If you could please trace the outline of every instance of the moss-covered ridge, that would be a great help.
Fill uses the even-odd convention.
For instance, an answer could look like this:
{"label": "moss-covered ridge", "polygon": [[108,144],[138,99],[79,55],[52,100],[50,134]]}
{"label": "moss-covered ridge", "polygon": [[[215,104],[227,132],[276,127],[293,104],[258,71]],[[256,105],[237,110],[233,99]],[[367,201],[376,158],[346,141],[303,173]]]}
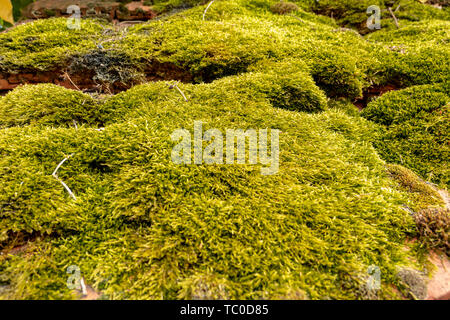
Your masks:
{"label": "moss-covered ridge", "polygon": [[[438,41],[425,43],[421,46],[412,45],[415,39],[403,37],[402,33],[417,34],[417,38],[423,33],[422,26],[431,23],[438,29],[445,30],[448,20],[426,20],[389,34],[404,43],[392,45],[391,40],[382,38],[388,29],[375,32],[368,42],[353,32],[339,28],[333,20],[300,9],[288,15],[273,14],[270,9],[274,1],[267,0],[255,2],[234,0],[213,2],[203,18],[206,6],[201,6],[124,30],[119,30],[104,22],[84,20],[81,30],[71,30],[67,28],[65,19],[49,19],[19,26],[8,32],[0,35],[0,70],[5,73],[16,73],[25,70],[54,70],[66,68],[74,61],[93,50],[115,52],[132,68],[128,73],[159,79],[175,79],[192,82],[210,81],[225,76],[247,71],[265,59],[279,60],[288,57],[305,61],[317,84],[330,95],[353,99],[361,95],[364,89],[374,85],[395,84],[399,86],[432,83],[448,80],[448,33],[441,33]],[[90,65],[95,75],[100,67],[94,60]],[[117,77],[102,76],[101,81],[116,81]]]}

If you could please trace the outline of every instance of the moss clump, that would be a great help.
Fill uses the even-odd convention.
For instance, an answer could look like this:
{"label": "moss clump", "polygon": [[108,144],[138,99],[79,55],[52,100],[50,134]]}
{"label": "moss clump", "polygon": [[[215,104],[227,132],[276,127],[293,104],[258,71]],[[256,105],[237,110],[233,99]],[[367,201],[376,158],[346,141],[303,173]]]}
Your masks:
{"label": "moss clump", "polygon": [[280,1],[280,2],[273,4],[270,8],[273,13],[281,14],[282,15],[290,13],[298,10],[299,9],[297,5],[294,3],[290,2]]}
{"label": "moss clump", "polygon": [[434,20],[425,20],[427,21],[414,22],[397,30],[387,30],[383,29],[368,36],[369,41],[373,41],[383,45],[388,51],[379,51],[379,58],[384,64],[386,82],[402,87],[421,84],[430,84],[438,82],[449,82],[450,66],[448,62],[450,58],[450,53],[448,49],[448,44],[450,40],[450,21]]}
{"label": "moss clump", "polygon": [[[255,68],[258,72],[249,72],[241,75],[225,77],[206,84],[195,86],[185,85],[189,93],[189,100],[204,101],[214,97],[214,103],[221,101],[231,101],[244,98],[249,101],[257,101],[264,104],[269,104],[277,108],[297,111],[312,112],[319,112],[326,109],[326,95],[317,87],[309,74],[304,71],[308,68],[300,61],[287,60],[282,62],[275,63],[271,61],[267,61]],[[137,86],[126,92],[113,97],[105,103],[105,109],[114,110],[109,121],[113,122],[118,120],[129,112],[136,112],[137,107],[146,103],[147,99],[157,100],[164,96],[172,83],[159,82],[151,87],[145,87]],[[182,99],[180,94],[177,100]]]}
{"label": "moss clump", "polygon": [[317,84],[326,91],[329,96],[334,97],[346,97],[352,99],[362,96],[363,80],[363,76],[358,66],[357,60],[349,54],[343,52],[343,50],[336,48],[332,49],[331,47],[318,52],[311,51],[307,53],[305,59],[311,66],[311,72]]}
{"label": "moss clump", "polygon": [[449,27],[450,21],[446,20],[441,20],[432,19],[424,21],[415,22],[398,29],[392,30],[388,30],[382,29],[367,36],[367,39],[373,41],[377,41],[393,45],[403,45],[405,48],[410,47],[415,47],[427,44],[431,44],[438,45],[447,43],[449,36]]}
{"label": "moss clump", "polygon": [[389,92],[368,104],[367,108],[363,110],[362,115],[366,118],[375,122],[388,126],[405,122],[413,118],[427,118],[435,112],[443,111],[449,101],[449,94],[448,84],[439,85],[432,85],[416,86],[401,90]]}
{"label": "moss clump", "polygon": [[416,211],[427,208],[431,206],[440,206],[445,205],[441,197],[437,191],[431,186],[424,181],[413,172],[410,170],[399,165],[390,164],[386,166],[388,171],[395,181],[397,181],[402,189],[410,193],[413,200],[414,206],[414,210]]}
{"label": "moss clump", "polygon": [[[425,4],[420,3],[420,1],[408,0],[400,0],[394,1],[390,1],[385,1],[386,5],[393,7],[393,11],[399,4],[400,6],[395,13],[400,22],[400,25],[408,24],[410,22],[430,20],[438,19],[441,20],[450,20],[450,11],[446,10],[442,10],[428,4],[432,3],[429,1]],[[385,17],[388,18],[392,21],[391,16]]]}
{"label": "moss clump", "polygon": [[418,212],[414,215],[415,222],[419,231],[420,239],[423,242],[428,246],[432,248],[436,248],[444,251],[449,257],[450,253],[450,242],[449,238],[450,234],[450,210],[442,208],[431,208],[429,209],[425,209]]}
{"label": "moss clump", "polygon": [[449,186],[448,163],[450,149],[448,145],[450,128],[449,126],[450,120],[449,116],[450,98],[447,84],[416,86],[402,90],[386,93],[381,97],[368,104],[367,108],[363,110],[362,115],[366,118],[386,126],[386,132],[383,138],[376,145],[383,157],[390,162],[398,163],[417,172],[427,180]]}
{"label": "moss clump", "polygon": [[310,7],[315,12],[323,15],[330,16],[338,20],[338,24],[351,27],[354,27],[361,30],[365,28],[365,24],[368,18],[366,11],[369,6],[374,5],[382,6],[383,1],[359,0],[346,0],[342,1],[332,0],[326,0],[322,1],[317,1]]}
{"label": "moss clump", "polygon": [[416,270],[409,268],[400,268],[397,274],[397,276],[400,282],[401,286],[404,286],[403,290],[406,290],[407,295],[410,295],[414,299],[424,300],[427,296],[427,287],[424,276]]}
{"label": "moss clump", "polygon": [[264,62],[250,69],[258,70],[257,71],[235,77],[218,80],[212,86],[219,88],[222,86],[231,86],[235,91],[240,92],[240,87],[245,88],[247,94],[255,96],[263,94],[273,106],[285,109],[299,111],[314,112],[323,111],[326,107],[326,96],[315,84],[312,78],[308,73],[308,68],[302,61],[290,60],[285,60],[282,62]]}
{"label": "moss clump", "polygon": [[92,97],[86,94],[50,84],[41,84],[37,85],[29,85],[21,86],[12,91],[0,100],[0,127],[7,127],[29,125],[54,125],[73,126],[75,122],[79,124],[96,125],[101,124],[102,112],[100,105],[96,103]]}
{"label": "moss clump", "polygon": [[25,70],[52,70],[67,63],[70,53],[81,53],[86,52],[95,47],[95,43],[102,31],[101,25],[93,20],[83,19],[79,30],[71,29],[67,28],[67,19],[63,18],[54,18],[45,20],[38,20],[17,26],[0,35],[0,71],[7,72],[19,72]]}
{"label": "moss clump", "polygon": [[[366,85],[366,70],[372,65],[373,60],[368,51],[364,51],[366,44],[358,36],[334,32],[330,26],[323,23],[319,29],[316,22],[301,23],[293,17],[252,13],[246,14],[245,10],[241,8],[234,14],[221,20],[201,21],[201,11],[188,11],[164,22],[157,22],[132,28],[125,39],[123,49],[136,59],[173,65],[189,72],[196,81],[211,81],[217,78],[244,72],[261,62],[268,59],[279,60],[287,58],[295,58],[305,61],[317,84],[330,95],[354,98],[361,95],[362,87]],[[211,16],[218,10],[225,11],[235,3],[218,3],[219,7],[212,10]],[[322,40],[337,36],[338,41],[331,41]],[[205,37],[204,34],[214,34],[214,37]],[[363,57],[360,62],[356,57]]]}
{"label": "moss clump", "polygon": [[[206,6],[199,6],[144,24],[132,27],[119,36],[103,32],[109,26],[88,19],[83,21],[81,30],[71,30],[66,27],[67,19],[49,19],[19,26],[0,36],[0,69],[14,71],[26,69],[33,70],[51,70],[67,66],[74,56],[79,57],[95,49],[100,42],[107,51],[111,50],[129,57],[132,68],[145,72],[157,72],[158,79],[179,79],[171,74],[174,68],[185,74],[196,82],[209,82],[220,77],[237,74],[266,59],[281,60],[287,58],[297,58],[306,62],[315,81],[329,96],[353,99],[360,96],[363,90],[372,85],[397,83],[401,86],[448,80],[448,53],[446,49],[446,38],[443,34],[447,21],[438,19],[415,22],[416,31],[430,23],[440,30],[442,43],[405,40],[408,50],[392,48],[392,41],[383,41],[383,35],[401,40],[408,30],[390,33],[383,29],[368,42],[356,34],[338,29],[332,20],[300,9],[290,15],[279,15],[270,13],[271,0],[252,2],[238,0],[216,2],[209,8],[206,22],[202,18]],[[304,8],[309,7],[304,3],[299,3]]]}

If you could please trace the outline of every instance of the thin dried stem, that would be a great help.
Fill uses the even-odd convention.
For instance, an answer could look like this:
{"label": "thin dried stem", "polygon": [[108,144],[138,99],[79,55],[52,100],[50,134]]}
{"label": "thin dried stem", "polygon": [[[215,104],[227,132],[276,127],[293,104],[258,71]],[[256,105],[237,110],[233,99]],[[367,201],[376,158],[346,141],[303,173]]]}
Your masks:
{"label": "thin dried stem", "polygon": [[79,91],[81,91],[81,90],[72,80],[69,75],[67,71],[65,71],[64,74],[63,74],[65,78],[69,80],[72,85]]}
{"label": "thin dried stem", "polygon": [[186,102],[188,102],[188,100],[185,95],[177,85],[178,84],[172,84],[174,85],[170,85],[169,89],[171,89],[176,88],[183,97]]}
{"label": "thin dried stem", "polygon": [[203,20],[205,20],[205,16],[207,12],[207,11],[212,4],[215,0],[214,0],[210,1],[210,2],[204,11],[203,16]]}
{"label": "thin dried stem", "polygon": [[397,28],[399,28],[399,25],[398,20],[394,13],[395,12],[393,12],[391,7],[389,7],[388,10],[394,20],[394,22]]}
{"label": "thin dried stem", "polygon": [[303,23],[304,23],[306,22],[302,19],[298,17],[293,14],[290,15],[290,16],[298,20]]}
{"label": "thin dried stem", "polygon": [[68,160],[68,159],[74,155],[75,154],[72,154],[62,160],[57,166],[52,174],[53,177],[59,181],[68,192],[71,197],[75,200],[76,200],[76,198],[75,196],[68,186],[57,176],[57,172],[64,162]]}

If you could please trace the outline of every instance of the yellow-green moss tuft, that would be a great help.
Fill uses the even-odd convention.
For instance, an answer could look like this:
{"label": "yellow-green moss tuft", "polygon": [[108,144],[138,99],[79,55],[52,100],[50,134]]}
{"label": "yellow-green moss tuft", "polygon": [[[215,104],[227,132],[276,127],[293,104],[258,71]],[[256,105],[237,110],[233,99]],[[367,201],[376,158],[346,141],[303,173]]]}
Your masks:
{"label": "yellow-green moss tuft", "polygon": [[369,103],[362,113],[365,118],[381,124],[386,127],[386,132],[380,141],[376,143],[376,147],[387,161],[400,164],[418,173],[426,180],[446,186],[450,185],[448,161],[450,157],[450,150],[448,142],[450,138],[450,99],[448,82],[443,84],[416,86],[402,90],[389,92]]}
{"label": "yellow-green moss tuft", "polygon": [[388,164],[387,169],[389,173],[393,178],[394,180],[398,182],[401,188],[410,193],[413,200],[414,206],[413,210],[417,211],[421,209],[425,209],[431,206],[443,206],[444,203],[439,193],[431,186],[424,181],[412,171],[402,166],[393,164]]}
{"label": "yellow-green moss tuft", "polygon": [[442,250],[448,255],[450,255],[450,242],[449,238],[450,234],[450,210],[443,208],[431,208],[422,210],[415,214],[414,217],[418,230],[419,230],[420,240],[430,247]]}
{"label": "yellow-green moss tuft", "polygon": [[93,98],[86,94],[51,84],[40,84],[38,85],[27,85],[21,86],[10,92],[0,101],[0,127],[7,127],[29,125],[61,125],[70,126],[87,124],[88,125],[100,125],[104,116],[101,104],[97,104]]}
{"label": "yellow-green moss tuft", "polygon": [[280,2],[273,4],[270,9],[274,13],[280,14],[282,15],[290,13],[298,10],[299,9],[297,5],[294,3],[290,2],[280,1]]}

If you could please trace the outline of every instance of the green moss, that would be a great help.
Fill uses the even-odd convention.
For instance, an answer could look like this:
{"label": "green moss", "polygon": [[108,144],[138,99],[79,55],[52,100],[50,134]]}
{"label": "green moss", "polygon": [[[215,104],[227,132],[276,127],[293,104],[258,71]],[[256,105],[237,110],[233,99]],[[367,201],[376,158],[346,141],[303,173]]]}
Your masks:
{"label": "green moss", "polygon": [[402,45],[409,47],[419,46],[425,43],[434,44],[438,45],[447,43],[450,34],[449,29],[450,21],[434,20],[430,19],[425,21],[417,22],[412,23],[395,30],[390,30],[382,29],[379,31],[367,35],[367,39],[387,43],[385,44]]}
{"label": "green moss", "polygon": [[22,126],[30,124],[35,125],[41,124],[52,125],[63,125],[74,126],[74,121],[79,125],[86,124],[90,125],[97,124],[101,124],[101,120],[103,116],[101,107],[95,103],[94,99],[88,95],[51,84],[42,84],[38,85],[28,85],[22,86],[7,94],[0,102],[0,127]]}
{"label": "green moss", "polygon": [[448,172],[449,147],[448,143],[450,130],[449,125],[449,104],[450,100],[448,83],[444,84],[417,86],[402,90],[387,93],[369,104],[361,114],[366,118],[386,126],[387,130],[384,136],[376,145],[381,154],[387,161],[400,164],[417,172],[425,179],[448,186],[450,182]]}
{"label": "green moss", "polygon": [[245,88],[245,93],[251,97],[256,97],[262,93],[269,101],[273,106],[285,109],[299,111],[316,112],[324,110],[326,106],[326,99],[325,95],[315,84],[312,78],[308,73],[308,68],[302,61],[294,60],[285,60],[278,63],[270,62],[264,62],[254,67],[254,69],[259,71],[252,72],[236,77],[218,80],[212,84],[217,91],[232,90],[236,93],[241,92],[241,88]]}
{"label": "green moss", "polygon": [[[14,297],[29,298],[68,297],[72,292],[65,287],[67,265],[79,265],[87,283],[97,288],[102,283],[102,293],[112,299],[131,298],[163,298],[167,299],[201,297],[256,298],[297,297],[300,291],[310,298],[354,298],[359,275],[372,263],[382,268],[385,281],[380,296],[389,297],[392,293],[388,284],[395,278],[395,265],[407,263],[407,253],[403,249],[403,241],[413,227],[413,220],[401,207],[407,196],[389,188],[391,181],[385,173],[383,164],[372,147],[363,120],[334,111],[319,113],[296,112],[273,107],[260,80],[273,81],[256,73],[217,80],[210,84],[177,84],[189,99],[186,103],[180,94],[163,82],[137,86],[112,98],[111,103],[117,108],[109,114],[111,119],[121,110],[125,111],[120,118],[100,131],[86,127],[72,128],[26,127],[1,129],[0,134],[0,193],[1,231],[8,242],[8,233],[38,231],[52,235],[35,244],[38,254],[20,254],[1,262]],[[201,120],[205,131],[209,128],[275,128],[280,130],[280,172],[275,176],[261,176],[258,165],[176,165],[169,159],[174,143],[169,136],[177,127],[192,130],[193,120]],[[70,154],[74,155],[59,168],[58,177],[70,187],[78,200],[73,200],[58,180],[51,175],[57,165]],[[278,75],[272,85],[287,81]]]}
{"label": "green moss", "polygon": [[[297,58],[306,62],[315,81],[330,97],[344,97],[353,99],[361,95],[362,90],[375,84],[396,84],[400,86],[429,83],[448,80],[448,51],[445,46],[448,39],[446,20],[426,20],[412,23],[397,31],[382,30],[372,34],[368,42],[353,32],[337,29],[333,20],[304,11],[309,5],[298,3],[303,8],[289,15],[280,16],[270,12],[270,7],[274,2],[268,0],[252,1],[216,1],[210,6],[204,21],[203,16],[206,4],[145,24],[133,27],[121,34],[101,32],[107,25],[101,27],[99,23],[91,20],[83,20],[81,30],[71,30],[66,27],[66,19],[49,19],[19,26],[0,36],[0,70],[11,71],[24,70],[51,70],[67,66],[77,56],[83,55],[96,48],[99,43],[104,47],[130,57],[133,68],[139,70],[155,70],[155,66],[163,65],[167,68],[158,69],[158,76],[162,73],[162,78],[174,79],[170,72],[174,67],[188,75],[197,82],[210,81],[225,76],[247,71],[250,67],[267,58],[278,60],[288,57]],[[408,34],[418,34],[411,39]]]}
{"label": "green moss", "polygon": [[[201,20],[201,11],[197,10],[179,16],[166,21],[136,27],[131,30],[125,41],[124,49],[137,59],[145,59],[162,63],[169,63],[190,72],[197,81],[210,81],[216,78],[245,71],[250,67],[267,58],[279,59],[287,57],[296,57],[303,60],[307,63],[316,82],[331,95],[355,97],[359,95],[365,82],[364,69],[368,68],[370,59],[367,52],[355,54],[348,52],[365,46],[364,41],[357,36],[337,33],[328,25],[322,25],[321,29],[317,29],[317,22],[302,23],[292,17],[269,15],[254,17],[240,13],[221,21],[208,20],[207,22]],[[207,15],[212,17],[222,10],[226,10],[230,5],[218,2]],[[355,56],[361,56],[368,59],[359,63]],[[324,41],[336,36],[340,39],[335,42]],[[350,44],[345,49],[341,48],[342,43]],[[214,37],[205,37],[206,34],[214,34]],[[318,52],[317,47],[323,48]]]}
{"label": "green moss", "polygon": [[442,110],[449,101],[449,91],[447,83],[442,85],[430,85],[416,86],[401,90],[388,92],[379,98],[370,103],[362,112],[365,118],[387,126],[403,123],[413,118],[425,118],[434,112]]}
{"label": "green moss", "polygon": [[409,21],[420,21],[437,19],[444,20],[450,20],[450,12],[447,10],[442,10],[429,5],[430,4],[422,4],[418,1],[408,0],[400,0],[402,1],[397,1],[400,6],[395,14],[400,21],[400,25],[403,22],[407,23]]}
{"label": "green moss", "polygon": [[[0,64],[4,70],[30,69],[35,70],[50,70],[70,64],[72,60],[89,52],[99,43],[107,50],[111,50],[131,58],[130,62],[136,70],[155,70],[156,66],[162,65],[163,78],[169,79],[173,78],[170,72],[174,67],[188,74],[195,82],[210,81],[225,76],[247,71],[251,67],[266,59],[280,60],[286,58],[300,59],[306,62],[316,83],[331,96],[354,98],[361,95],[362,89],[370,85],[380,74],[380,62],[373,53],[374,47],[352,32],[338,32],[330,21],[299,9],[294,16],[281,16],[270,13],[270,1],[248,2],[236,0],[214,2],[208,11],[206,22],[202,18],[205,7],[200,6],[163,19],[132,27],[121,34],[100,33],[101,26],[90,20],[82,20],[87,24],[78,31],[66,29],[65,19],[50,19],[19,27],[3,35],[5,46],[0,53],[2,57]],[[58,33],[58,42],[63,38],[70,38],[63,43],[47,41]],[[37,33],[41,34],[44,29],[48,36],[42,41]],[[206,36],[214,33],[214,37]]]}
{"label": "green moss", "polygon": [[384,65],[387,83],[394,83],[401,87],[420,84],[425,84],[449,81],[450,67],[448,62],[450,58],[450,54],[448,48],[450,37],[449,29],[450,25],[450,21],[429,20],[421,22],[415,22],[396,30],[391,31],[383,29],[369,35],[368,40],[383,44],[388,50],[379,52],[380,58]]}
{"label": "green moss", "polygon": [[400,26],[406,25],[413,21],[422,21],[432,19],[450,20],[450,16],[447,10],[440,10],[431,6],[422,4],[415,0],[399,0],[395,1],[385,0],[379,0],[375,1],[369,0],[321,0],[309,4],[309,9],[320,14],[334,17],[340,25],[359,29],[362,33],[366,33],[370,32],[366,25],[369,15],[366,11],[370,6],[375,5],[380,7],[381,28],[385,30],[392,30],[396,29],[394,22],[388,10],[389,6],[395,12],[395,16],[399,21]]}
{"label": "green moss", "polygon": [[345,99],[330,99],[328,102],[328,107],[331,109],[341,110],[348,114],[352,116],[358,116],[360,112],[356,106],[352,103],[349,101]]}
{"label": "green moss", "polygon": [[334,17],[338,22],[341,25],[362,29],[366,27],[365,25],[369,15],[366,12],[367,8],[372,5],[382,6],[383,1],[362,0],[346,0],[342,1],[330,0],[316,1],[311,7],[312,10],[323,15],[330,16]]}
{"label": "green moss", "polygon": [[66,63],[71,53],[81,53],[86,51],[95,47],[95,42],[102,30],[101,25],[92,20],[87,20],[83,19],[81,23],[81,30],[67,28],[67,19],[63,18],[54,18],[46,20],[39,20],[17,26],[5,33],[0,34],[0,71],[7,72],[25,70],[51,70]]}
{"label": "green moss", "polygon": [[411,197],[413,201],[413,210],[417,211],[428,208],[432,206],[436,207],[445,205],[441,197],[437,191],[431,186],[424,181],[413,172],[410,170],[399,165],[390,164],[386,166],[388,171],[394,180],[398,182],[401,188],[411,194]]}
{"label": "green moss", "polygon": [[[234,100],[244,98],[248,101],[253,101],[271,105],[278,108],[298,111],[317,112],[325,110],[326,106],[326,98],[324,94],[314,83],[311,77],[303,71],[307,67],[300,61],[285,61],[281,63],[269,62],[262,63],[258,68],[261,72],[251,72],[237,76],[231,76],[216,80],[211,83],[197,86],[184,85],[190,100],[201,101],[208,101],[213,97],[214,103],[234,104]],[[160,82],[151,86],[137,86],[126,92],[117,95],[106,102],[105,110],[115,110],[109,121],[117,121],[129,112],[131,118],[143,113],[136,108],[144,104],[150,99],[159,101],[160,97],[165,97],[170,90],[170,82],[164,83]],[[177,100],[183,99],[180,94]]]}
{"label": "green moss", "polygon": [[[303,0],[294,16],[273,14],[269,8],[275,1],[261,0],[214,1],[203,20],[206,4],[124,30],[122,37],[103,29],[97,21],[83,20],[87,27],[70,34],[63,19],[51,19],[21,26],[0,35],[1,70],[52,70],[57,66],[88,66],[90,57],[103,64],[113,58],[113,64],[93,69],[101,79],[120,80],[116,64],[144,73],[156,66],[162,66],[161,78],[172,79],[179,70],[190,75],[194,83],[154,82],[137,86],[100,102],[82,93],[50,85],[19,87],[0,99],[1,120],[0,137],[0,244],[5,251],[13,244],[15,235],[31,239],[20,253],[0,255],[1,281],[9,288],[0,293],[2,298],[75,298],[74,293],[66,287],[68,265],[78,265],[87,283],[110,299],[298,299],[399,298],[391,286],[398,283],[397,266],[412,266],[419,252],[404,248],[406,238],[417,234],[413,217],[404,210],[405,203],[420,206],[422,195],[428,205],[434,196],[417,178],[401,186],[391,179],[374,145],[384,157],[401,154],[408,162],[433,172],[435,179],[445,180],[445,151],[441,142],[448,139],[443,104],[449,92],[443,84],[412,88],[388,94],[371,103],[360,118],[349,103],[371,85],[392,82],[398,74],[389,58],[397,55],[380,40],[367,41],[353,32],[337,28],[333,20],[306,12],[312,3]],[[203,130],[251,129],[268,128],[280,130],[280,167],[277,175],[261,176],[261,165],[237,164],[217,165],[175,165],[171,160],[173,130],[185,128],[192,134],[194,121],[202,121]],[[370,265],[378,265],[383,275],[381,290],[361,295],[361,284]],[[182,6],[181,1],[164,1],[165,10]],[[391,137],[406,124],[413,134]],[[413,71],[419,73],[431,65],[425,62]],[[394,167],[401,178],[410,174]],[[72,199],[61,181],[77,196]],[[35,47],[32,39],[25,40],[30,34],[38,39]],[[65,158],[55,178],[52,173]],[[70,124],[76,117],[78,129]],[[426,81],[412,77],[409,81]]]}

